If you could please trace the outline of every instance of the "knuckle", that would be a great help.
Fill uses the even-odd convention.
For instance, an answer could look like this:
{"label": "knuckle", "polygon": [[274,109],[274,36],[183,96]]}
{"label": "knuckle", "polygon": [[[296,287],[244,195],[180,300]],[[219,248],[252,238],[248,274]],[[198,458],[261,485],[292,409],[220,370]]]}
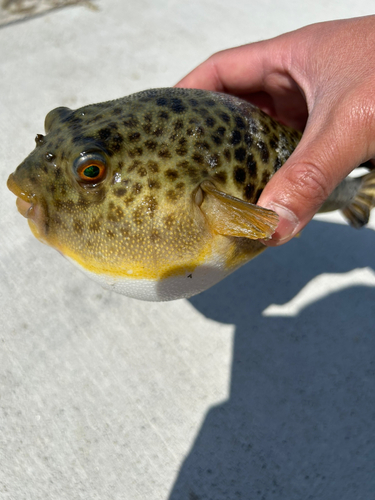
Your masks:
{"label": "knuckle", "polygon": [[313,210],[317,210],[328,197],[331,191],[331,183],[325,170],[318,165],[312,162],[305,161],[297,164],[286,172],[286,180],[290,185],[293,198],[298,200],[303,205],[307,206]]}

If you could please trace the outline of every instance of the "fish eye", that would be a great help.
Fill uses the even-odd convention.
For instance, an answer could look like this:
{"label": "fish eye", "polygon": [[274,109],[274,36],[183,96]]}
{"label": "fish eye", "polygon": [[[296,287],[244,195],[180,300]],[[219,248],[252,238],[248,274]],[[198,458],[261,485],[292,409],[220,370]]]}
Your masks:
{"label": "fish eye", "polygon": [[76,176],[78,180],[90,184],[96,184],[104,179],[107,169],[105,158],[101,154],[95,153],[88,153],[86,154],[82,154],[74,163],[74,168]]}

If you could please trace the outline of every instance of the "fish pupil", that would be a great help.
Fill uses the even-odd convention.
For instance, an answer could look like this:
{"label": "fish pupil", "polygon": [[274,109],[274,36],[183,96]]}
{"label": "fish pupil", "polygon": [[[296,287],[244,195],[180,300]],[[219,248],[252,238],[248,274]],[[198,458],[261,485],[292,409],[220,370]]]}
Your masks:
{"label": "fish pupil", "polygon": [[93,178],[97,177],[100,173],[100,170],[98,166],[94,165],[91,165],[84,169],[83,173],[86,177]]}

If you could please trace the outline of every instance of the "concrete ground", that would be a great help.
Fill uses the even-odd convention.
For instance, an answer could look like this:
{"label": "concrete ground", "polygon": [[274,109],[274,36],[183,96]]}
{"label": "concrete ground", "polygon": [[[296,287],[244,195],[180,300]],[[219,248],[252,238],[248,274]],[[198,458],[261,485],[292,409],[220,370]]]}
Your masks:
{"label": "concrete ground", "polygon": [[210,54],[224,48],[266,38],[315,22],[373,13],[371,0],[311,1],[279,0],[255,1],[194,0],[96,0],[85,6],[70,6],[0,28],[0,187],[1,193],[0,300],[0,500],[46,499],[125,500],[373,500],[375,496],[375,340],[374,329],[375,275],[375,225],[358,232],[344,225],[337,213],[312,222],[301,237],[280,248],[270,250],[215,287],[192,299],[166,303],[144,303],[105,291],[51,249],[37,242],[16,210],[14,197],[6,188],[6,178],[33,148],[35,133],[42,133],[45,113],[58,106],[72,107],[112,99],[146,88],[170,86]]}

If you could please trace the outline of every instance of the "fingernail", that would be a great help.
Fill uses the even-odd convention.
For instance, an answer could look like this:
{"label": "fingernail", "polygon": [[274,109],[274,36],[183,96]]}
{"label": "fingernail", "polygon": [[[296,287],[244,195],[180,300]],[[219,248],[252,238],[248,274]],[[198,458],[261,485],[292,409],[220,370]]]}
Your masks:
{"label": "fingernail", "polygon": [[292,211],[285,207],[276,203],[269,203],[266,208],[273,210],[278,214],[279,218],[279,223],[275,232],[267,243],[272,245],[272,243],[276,245],[281,244],[285,241],[291,238],[297,234],[300,222],[296,215]]}

